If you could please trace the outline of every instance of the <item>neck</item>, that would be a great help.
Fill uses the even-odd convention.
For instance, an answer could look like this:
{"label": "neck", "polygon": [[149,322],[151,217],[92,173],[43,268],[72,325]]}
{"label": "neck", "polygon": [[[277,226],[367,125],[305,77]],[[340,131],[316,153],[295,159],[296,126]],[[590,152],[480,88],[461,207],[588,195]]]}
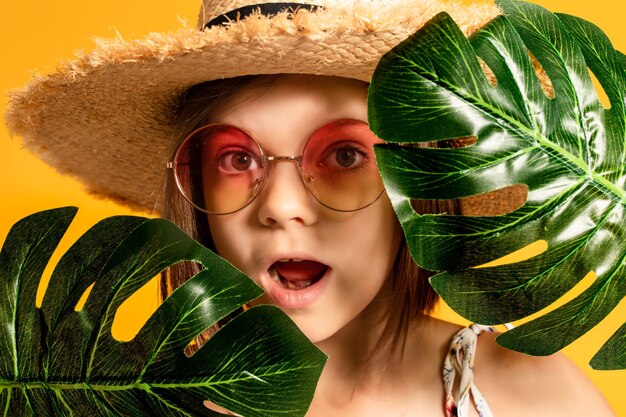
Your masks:
{"label": "neck", "polygon": [[383,309],[376,307],[376,303],[372,303],[368,308],[333,336],[316,344],[319,348],[327,354],[329,358],[320,379],[315,396],[315,402],[322,401],[338,407],[352,403],[355,397],[365,395],[374,395],[378,397],[388,391],[394,391],[398,386],[402,386],[397,370],[401,368],[401,359],[400,355],[389,356],[386,349],[377,349],[377,345],[385,323]]}
{"label": "neck", "polygon": [[[329,357],[318,384],[312,405],[307,416],[312,417],[332,415],[353,416],[388,415],[411,415],[415,405],[421,401],[425,404],[443,396],[443,387],[438,383],[441,379],[441,367],[449,339],[457,327],[426,316],[416,321],[410,327],[404,351],[397,355],[389,357],[386,350],[374,351],[385,323],[367,315],[358,317],[333,336],[317,344]],[[439,404],[429,404],[437,409]]]}

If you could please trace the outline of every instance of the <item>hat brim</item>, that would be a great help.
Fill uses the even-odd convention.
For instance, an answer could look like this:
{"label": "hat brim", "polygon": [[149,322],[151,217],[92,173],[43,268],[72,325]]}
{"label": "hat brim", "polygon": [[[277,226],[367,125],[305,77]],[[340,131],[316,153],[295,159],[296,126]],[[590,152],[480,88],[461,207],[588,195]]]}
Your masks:
{"label": "hat brim", "polygon": [[382,55],[424,25],[428,20],[441,11],[447,11],[468,36],[500,13],[494,5],[480,4],[469,6],[425,0],[395,1],[393,6],[380,8],[364,7],[342,10],[327,9],[316,13],[300,11],[294,15],[282,14],[272,17],[254,15],[244,20],[202,31],[189,28],[168,34],[153,34],[143,39],[129,42],[122,39],[101,40],[93,52],[61,65],[56,73],[36,78],[22,90],[12,92],[6,118],[10,130],[24,138],[25,146],[61,172],[78,178],[91,193],[107,197],[135,209],[153,211],[160,196],[172,145],[175,140],[176,109],[184,92],[192,86],[206,81],[255,74],[297,73],[344,77],[368,81]]}

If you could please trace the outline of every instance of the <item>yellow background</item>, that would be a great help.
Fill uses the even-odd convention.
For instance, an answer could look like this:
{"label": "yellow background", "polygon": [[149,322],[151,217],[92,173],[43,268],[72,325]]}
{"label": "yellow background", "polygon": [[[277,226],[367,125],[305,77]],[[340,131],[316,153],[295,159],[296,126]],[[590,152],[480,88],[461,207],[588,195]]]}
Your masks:
{"label": "yellow background", "polygon": [[[6,107],[6,91],[25,84],[34,72],[44,73],[52,71],[59,60],[71,58],[76,49],[90,50],[93,46],[93,37],[114,37],[118,31],[124,38],[131,39],[153,31],[168,31],[180,27],[182,19],[193,25],[200,5],[199,0],[123,1],[119,0],[97,1],[73,0],[21,0],[4,2],[0,9],[0,72],[1,111]],[[26,215],[41,210],[68,205],[78,206],[80,210],[77,217],[54,259],[91,225],[107,216],[128,213],[127,209],[109,202],[95,199],[86,194],[76,181],[61,176],[21,148],[20,138],[9,136],[3,124],[0,128],[0,240],[2,242],[11,225]],[[618,414],[626,416],[626,405],[621,401],[626,385],[626,371],[599,372],[590,370],[587,363],[602,343],[623,323],[626,316],[626,302],[622,302],[603,324],[564,350],[597,384]],[[610,0],[581,1],[537,0],[536,2],[552,10],[576,15],[596,23],[609,35],[618,50],[626,51],[626,40],[623,35],[626,5]],[[117,336],[124,339],[130,338],[157,304],[155,284],[148,286],[120,311],[114,330]],[[462,321],[443,307],[441,314],[454,320]]]}

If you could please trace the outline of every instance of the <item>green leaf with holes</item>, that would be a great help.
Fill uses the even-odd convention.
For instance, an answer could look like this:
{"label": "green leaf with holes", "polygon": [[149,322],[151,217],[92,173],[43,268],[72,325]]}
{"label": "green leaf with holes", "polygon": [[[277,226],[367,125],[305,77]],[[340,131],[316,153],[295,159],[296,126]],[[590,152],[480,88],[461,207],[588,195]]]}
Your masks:
{"label": "green leaf with holes", "polygon": [[[184,349],[199,333],[261,294],[261,289],[235,268],[190,238],[167,220],[124,216],[105,219],[82,236],[63,256],[55,268],[40,309],[34,303],[41,275],[57,245],[76,213],[75,208],[62,208],[34,214],[16,223],[5,240],[0,256],[0,408],[7,416],[185,416],[220,415],[204,407],[203,400],[209,400],[244,416],[303,416],[308,408],[325,358],[281,311],[271,305],[251,308],[228,323],[191,357],[185,356]],[[184,260],[194,261],[204,266],[202,270],[170,295],[131,341],[121,342],[112,338],[111,327],[116,310],[128,297],[166,267]],[[83,309],[75,311],[79,298],[94,284]]]}
{"label": "green leaf with holes", "polygon": [[[606,36],[589,22],[568,15],[556,15],[534,4],[511,0],[497,2],[505,13],[467,39],[447,14],[437,15],[428,25],[384,56],[372,78],[369,100],[370,127],[388,143],[376,149],[383,178],[417,264],[439,272],[430,282],[452,308],[468,319],[485,324],[504,323],[522,319],[551,305],[578,284],[592,270],[598,277],[578,295],[560,307],[498,337],[499,344],[534,355],[552,354],[581,336],[607,316],[626,294],[626,134],[624,55],[614,50]],[[511,212],[497,216],[417,215],[411,206],[411,199],[454,199],[486,193],[516,184],[523,184],[528,190],[525,204]],[[614,336],[591,364],[597,368],[626,368],[624,330]],[[546,252],[520,263],[482,268],[475,267],[517,250],[541,238],[550,245]],[[457,148],[416,147],[417,143],[464,137],[475,137],[473,145]],[[555,92],[552,98],[543,91],[528,50],[546,73]],[[602,107],[588,70],[594,72],[610,101],[610,110]],[[491,71],[497,80],[491,83],[486,74]]]}

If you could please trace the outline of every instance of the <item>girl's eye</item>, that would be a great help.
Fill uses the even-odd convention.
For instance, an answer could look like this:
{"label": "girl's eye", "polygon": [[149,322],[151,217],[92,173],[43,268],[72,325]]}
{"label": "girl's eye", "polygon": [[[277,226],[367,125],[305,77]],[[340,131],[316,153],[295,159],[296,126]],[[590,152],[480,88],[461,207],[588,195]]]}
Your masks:
{"label": "girl's eye", "polygon": [[228,173],[235,174],[245,172],[245,171],[258,169],[259,163],[253,154],[247,151],[233,151],[221,155],[219,159],[219,167],[224,171]]}
{"label": "girl's eye", "polygon": [[364,156],[356,148],[349,146],[345,146],[340,148],[335,151],[335,161],[340,167],[347,168],[353,168],[359,166],[363,162]]}
{"label": "girl's eye", "polygon": [[333,169],[345,170],[345,171],[357,169],[361,167],[367,163],[368,158],[367,154],[362,147],[352,143],[347,143],[343,142],[330,147],[322,154],[323,156],[319,162],[320,166],[324,166]]}
{"label": "girl's eye", "polygon": [[252,159],[249,154],[244,153],[240,151],[239,153],[233,154],[231,158],[231,165],[234,169],[239,171],[243,171],[249,168],[252,163]]}

